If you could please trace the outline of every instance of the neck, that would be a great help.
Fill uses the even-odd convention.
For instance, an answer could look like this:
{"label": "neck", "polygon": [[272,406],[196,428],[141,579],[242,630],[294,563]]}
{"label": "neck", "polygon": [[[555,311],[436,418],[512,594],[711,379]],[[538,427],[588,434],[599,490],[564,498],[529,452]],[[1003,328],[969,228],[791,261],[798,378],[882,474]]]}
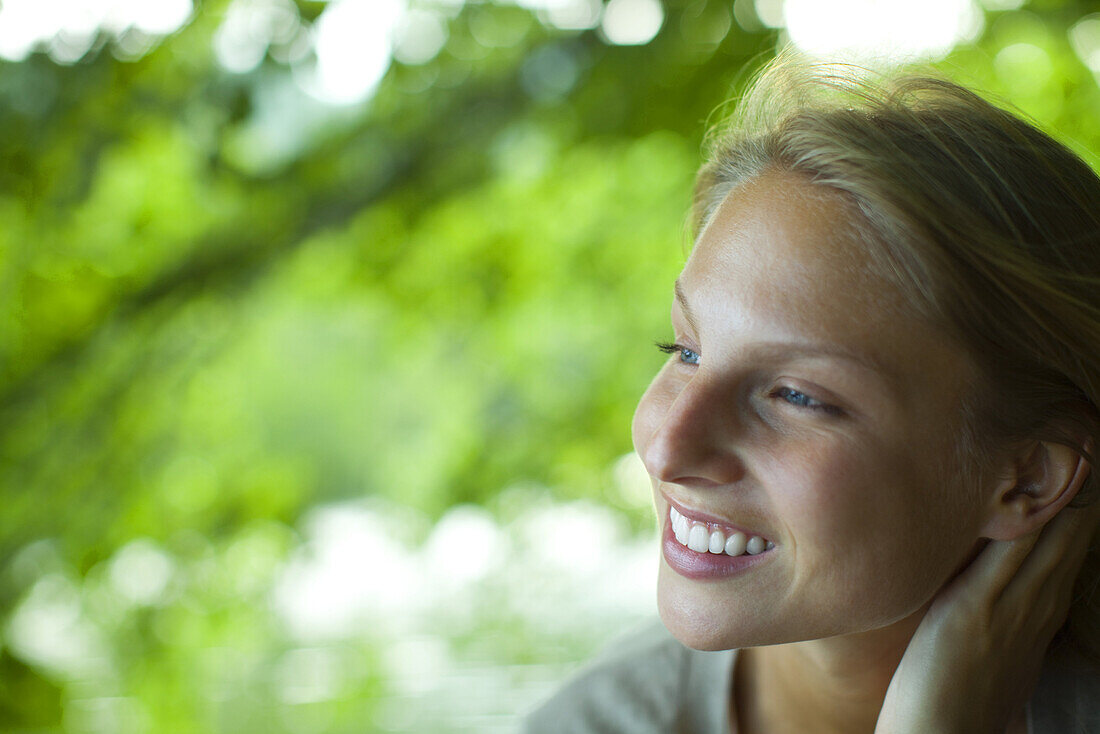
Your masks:
{"label": "neck", "polygon": [[923,609],[887,627],[861,633],[760,648],[749,648],[741,652],[734,696],[741,734],[803,732],[857,734],[873,732],[889,684],[909,641],[927,610]]}

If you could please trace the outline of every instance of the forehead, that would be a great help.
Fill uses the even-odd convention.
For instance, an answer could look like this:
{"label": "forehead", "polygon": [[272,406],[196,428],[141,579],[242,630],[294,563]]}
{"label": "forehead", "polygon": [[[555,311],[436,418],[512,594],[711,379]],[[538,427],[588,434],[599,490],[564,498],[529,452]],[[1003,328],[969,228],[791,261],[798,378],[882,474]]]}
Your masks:
{"label": "forehead", "polygon": [[915,318],[900,289],[884,276],[880,263],[860,221],[857,208],[838,191],[814,185],[796,173],[769,172],[743,183],[728,194],[704,229],[690,257],[684,275],[722,290],[723,283],[734,287],[745,299],[763,299],[766,305],[787,307],[786,317],[797,317],[804,308],[838,310],[850,318],[839,319],[842,324],[858,313],[865,319],[879,316],[892,319]]}
{"label": "forehead", "polygon": [[913,365],[919,365],[924,376],[943,380],[970,372],[969,362],[944,333],[921,319],[907,301],[902,289],[887,277],[875,249],[880,246],[868,239],[856,206],[838,191],[813,184],[799,174],[771,171],[738,186],[725,198],[700,236],[681,277],[682,289],[702,331],[701,339],[742,349],[755,339],[806,342],[831,345],[860,356],[902,380],[919,380]]}

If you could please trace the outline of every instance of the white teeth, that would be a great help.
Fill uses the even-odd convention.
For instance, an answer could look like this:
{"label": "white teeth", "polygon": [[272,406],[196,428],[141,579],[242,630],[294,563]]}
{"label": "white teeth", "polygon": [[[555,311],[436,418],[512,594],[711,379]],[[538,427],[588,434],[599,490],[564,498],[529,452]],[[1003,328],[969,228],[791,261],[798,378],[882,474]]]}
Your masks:
{"label": "white teeth", "polygon": [[677,541],[686,546],[688,543],[689,529],[689,524],[685,517],[680,516],[674,523],[673,530]]}
{"label": "white teeth", "polygon": [[691,528],[687,545],[691,550],[702,553],[708,551],[709,540],[705,525],[699,524],[694,524]]}
{"label": "white teeth", "polygon": [[746,548],[747,538],[745,534],[741,532],[735,532],[727,539],[724,550],[726,554],[732,556],[738,556],[743,554]]}
{"label": "white teeth", "polygon": [[724,552],[725,544],[725,537],[723,532],[719,530],[715,530],[710,533],[708,551],[713,554],[720,554]]}
{"label": "white teeth", "polygon": [[745,553],[756,555],[774,548],[775,544],[759,536],[749,536],[739,531],[734,532],[727,538],[722,530],[708,530],[708,525],[690,520],[674,507],[670,506],[669,515],[673,533],[678,542],[696,552],[739,556]]}

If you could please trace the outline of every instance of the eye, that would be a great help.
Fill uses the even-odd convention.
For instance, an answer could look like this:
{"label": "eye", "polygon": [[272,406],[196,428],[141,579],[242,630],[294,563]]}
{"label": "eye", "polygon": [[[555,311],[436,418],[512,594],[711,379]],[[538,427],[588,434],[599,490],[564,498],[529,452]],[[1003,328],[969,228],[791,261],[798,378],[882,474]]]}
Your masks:
{"label": "eye", "polygon": [[804,393],[789,387],[780,387],[773,392],[772,396],[785,401],[796,407],[809,410],[820,411],[833,415],[842,415],[841,409],[831,405],[826,404],[809,396]]}
{"label": "eye", "polygon": [[679,353],[679,362],[686,364],[698,365],[700,357],[698,353],[681,345],[673,343],[659,343],[655,344],[659,350],[667,354]]}

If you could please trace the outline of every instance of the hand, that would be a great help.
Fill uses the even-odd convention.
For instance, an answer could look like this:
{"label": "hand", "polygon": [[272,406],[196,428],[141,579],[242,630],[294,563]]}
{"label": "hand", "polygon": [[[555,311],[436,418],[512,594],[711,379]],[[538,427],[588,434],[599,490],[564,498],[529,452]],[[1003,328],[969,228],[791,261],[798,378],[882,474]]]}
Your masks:
{"label": "hand", "polygon": [[1100,501],[1085,508],[1065,508],[1041,529],[1013,541],[990,541],[969,566],[937,595],[913,636],[892,679],[875,729],[876,734],[1004,734],[1011,720],[1021,712],[1036,683],[1047,648],[1069,612],[1074,582],[1100,521]]}

